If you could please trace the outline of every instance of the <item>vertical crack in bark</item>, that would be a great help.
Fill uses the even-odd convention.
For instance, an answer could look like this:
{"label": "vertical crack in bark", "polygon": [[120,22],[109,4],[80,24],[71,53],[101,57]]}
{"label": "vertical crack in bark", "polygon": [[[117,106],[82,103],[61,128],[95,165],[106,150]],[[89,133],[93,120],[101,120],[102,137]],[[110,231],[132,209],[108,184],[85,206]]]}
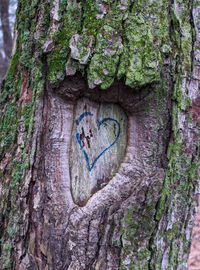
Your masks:
{"label": "vertical crack in bark", "polygon": [[[123,31],[122,31],[123,33],[124,35],[120,35],[120,38],[121,36],[123,46],[124,46],[126,42],[125,43],[125,34],[124,33],[126,33],[125,26],[126,19],[122,19],[122,23],[121,23]],[[116,69],[114,77],[117,78],[117,76],[119,69],[121,61],[122,53],[119,55],[119,59],[116,66]],[[136,3],[133,1],[134,2],[130,1],[129,1],[129,13],[131,13],[134,5]]]}
{"label": "vertical crack in bark", "polygon": [[[155,206],[155,212],[153,220],[154,220],[155,224],[152,234],[150,236],[149,241],[148,248],[150,252],[150,257],[148,261],[148,270],[153,270],[154,268],[153,263],[155,263],[153,260],[155,253],[153,246],[154,245],[156,233],[158,232],[159,228],[159,224],[161,220],[159,220],[156,218],[160,205],[161,195],[160,196]],[[172,122],[172,117],[170,113],[170,107],[168,110],[170,117],[167,125],[168,129],[167,129],[169,132],[166,143],[165,152],[165,154],[167,158],[167,153],[170,142],[170,139],[171,141],[173,137]],[[173,35],[174,28],[172,18],[171,10],[174,3],[174,0],[171,0],[169,6],[168,10],[169,22],[169,33],[172,44],[174,44]],[[171,85],[171,96],[170,94],[171,97],[174,89],[175,81],[172,80]],[[162,193],[162,191],[165,185],[166,177],[165,175],[165,181],[164,179],[160,194]],[[166,173],[167,167],[167,162],[165,165],[163,162],[163,168],[165,171]],[[170,64],[170,68],[172,71],[172,59],[171,57]],[[168,212],[168,208],[166,208],[165,213],[167,213]],[[165,202],[166,204],[168,203],[166,202]]]}
{"label": "vertical crack in bark", "polygon": [[[152,265],[151,265],[154,253],[153,247],[152,247],[154,243],[154,240],[157,230],[158,232],[159,222],[156,218],[157,212],[158,207],[159,209],[159,205],[160,199],[159,199],[156,204],[155,206],[155,210],[154,219],[153,217],[155,224],[154,229],[151,235],[150,235],[148,248],[150,252],[150,257],[148,261],[148,270],[153,270]],[[146,197],[148,194],[149,190],[147,190]],[[164,187],[164,182],[163,185]]]}
{"label": "vertical crack in bark", "polygon": [[[96,220],[96,217],[92,215],[91,219],[89,223],[88,232],[88,242],[87,240],[88,245],[93,244],[91,245],[95,245],[95,247],[96,251],[94,256],[93,257],[86,266],[87,268],[85,269],[94,269],[98,261],[100,253],[100,249],[101,250],[103,246],[101,244],[102,238],[104,237],[104,233],[102,233],[101,228],[105,227],[107,223],[106,221],[107,221],[108,214],[106,209],[103,209],[103,210],[100,215],[101,215],[100,219],[99,220],[99,224],[98,228],[91,227],[91,222]],[[94,231],[95,230],[98,236],[98,241],[96,242],[91,242],[91,240],[89,238],[90,232]],[[87,255],[88,247],[87,245],[86,254],[86,259],[88,255],[88,253]],[[103,247],[107,250],[107,246]]]}
{"label": "vertical crack in bark", "polygon": [[194,2],[194,0],[189,0],[190,6],[190,22],[192,30],[192,43],[191,58],[191,73],[193,72],[194,64],[194,51],[195,47],[196,35],[195,26],[193,14]]}
{"label": "vertical crack in bark", "polygon": [[[38,181],[42,181],[44,174],[43,164],[45,152],[45,133],[47,130],[47,117],[48,115],[46,110],[47,106],[46,85],[44,91],[44,92],[41,98],[40,103],[42,104],[41,111],[41,121],[42,125],[36,123],[34,124],[38,126],[35,132],[37,132],[36,137],[36,146],[33,158],[33,161],[31,169],[31,178],[28,191],[26,198],[26,203],[29,209],[28,220],[28,225],[26,233],[24,237],[24,246],[27,253],[22,254],[19,261],[22,261],[29,251],[30,239],[30,235],[33,230],[37,235],[37,229],[34,224],[33,218],[34,212],[34,188]],[[43,257],[42,261],[47,260],[41,252],[37,253],[40,249],[38,245],[37,237],[36,236],[35,241],[36,248],[35,249],[36,254],[29,254],[32,255],[36,255],[36,257]],[[43,71],[44,71],[43,75],[46,83],[47,72],[45,58],[43,58]],[[40,224],[44,223],[43,209],[41,209]],[[43,200],[45,199],[43,196]],[[33,264],[36,262],[32,262]],[[33,116],[36,117],[36,115]]]}

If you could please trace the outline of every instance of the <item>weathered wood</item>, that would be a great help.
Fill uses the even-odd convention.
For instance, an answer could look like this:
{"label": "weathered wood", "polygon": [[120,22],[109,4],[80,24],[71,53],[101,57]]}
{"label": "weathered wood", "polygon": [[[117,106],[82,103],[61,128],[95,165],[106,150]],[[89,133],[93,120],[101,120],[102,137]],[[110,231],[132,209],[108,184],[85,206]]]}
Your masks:
{"label": "weathered wood", "polygon": [[[148,88],[132,93],[132,89],[123,85],[123,83],[116,83],[107,92],[97,89],[91,97],[95,101],[95,97],[102,101],[111,103],[100,103],[79,97],[88,95],[91,90],[84,86],[83,80],[79,79],[79,86],[76,78],[73,83],[67,80],[65,85],[53,91],[49,86],[44,101],[43,119],[43,133],[40,148],[44,154],[40,156],[38,151],[38,161],[39,169],[36,165],[33,176],[35,180],[31,219],[31,235],[28,241],[29,251],[35,259],[31,261],[26,255],[20,264],[25,268],[29,265],[38,265],[42,269],[43,253],[46,257],[49,269],[62,269],[64,265],[69,270],[92,269],[118,269],[120,265],[120,251],[123,245],[120,241],[120,232],[125,229],[120,227],[120,221],[116,217],[116,227],[112,232],[109,226],[116,214],[121,219],[133,203],[137,201],[138,216],[140,216],[140,207],[144,204],[145,198],[144,190],[153,190],[152,195],[156,203],[164,176],[163,164],[165,160],[163,153],[168,140],[165,136],[168,123],[162,120],[169,116],[167,103],[158,118],[155,98],[156,94]],[[120,113],[124,118],[128,118],[127,136],[123,139],[127,144],[126,153],[116,174],[107,184],[104,188],[95,193],[84,206],[80,207],[75,204],[72,197],[72,193],[70,171],[71,145],[71,141],[75,135],[74,124],[84,109],[84,102],[87,102],[87,109],[90,108],[96,115],[100,105],[107,109],[113,118],[115,117],[120,121],[119,115],[115,114],[114,108],[121,111],[127,108],[127,116]],[[41,226],[36,226],[41,217],[42,212],[44,219]],[[105,111],[100,112],[97,119],[103,119]],[[56,225],[52,227],[50,220],[55,220]],[[72,151],[80,151],[75,144]],[[121,107],[112,103],[118,103],[120,98]],[[159,133],[155,129],[155,125],[159,127]],[[158,140],[161,148],[160,150],[157,145]],[[151,215],[156,212],[153,207]],[[161,95],[163,102],[166,97]],[[71,254],[70,260],[66,254]],[[41,199],[45,191],[44,200]],[[152,198],[147,201],[152,203]],[[110,241],[105,240],[112,237]],[[72,88],[74,92],[70,94]],[[51,239],[50,243],[46,239]],[[38,256],[35,252],[36,247]]]}
{"label": "weathered wood", "polygon": [[71,172],[71,187],[74,200],[78,205],[84,205],[92,194],[103,188],[116,173],[124,157],[127,143],[127,117],[122,108],[118,105],[110,103],[101,103],[93,102],[87,99],[78,100],[75,108],[73,126],[71,152],[70,162]]}

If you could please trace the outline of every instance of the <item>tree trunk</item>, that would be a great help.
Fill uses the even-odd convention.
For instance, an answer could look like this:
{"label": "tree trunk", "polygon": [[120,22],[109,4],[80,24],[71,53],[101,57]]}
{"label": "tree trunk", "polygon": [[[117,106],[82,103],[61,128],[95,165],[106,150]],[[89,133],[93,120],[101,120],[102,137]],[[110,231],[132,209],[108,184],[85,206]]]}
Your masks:
{"label": "tree trunk", "polygon": [[190,250],[192,232],[197,205],[199,167],[199,135],[200,103],[199,88],[200,70],[199,37],[198,19],[200,15],[200,1],[133,0],[85,1],[37,1],[20,0],[18,4],[13,57],[5,80],[2,85],[0,100],[1,107],[0,190],[0,227],[0,269],[57,269],[83,270],[94,269],[98,270],[155,269],[187,269],[187,262]]}

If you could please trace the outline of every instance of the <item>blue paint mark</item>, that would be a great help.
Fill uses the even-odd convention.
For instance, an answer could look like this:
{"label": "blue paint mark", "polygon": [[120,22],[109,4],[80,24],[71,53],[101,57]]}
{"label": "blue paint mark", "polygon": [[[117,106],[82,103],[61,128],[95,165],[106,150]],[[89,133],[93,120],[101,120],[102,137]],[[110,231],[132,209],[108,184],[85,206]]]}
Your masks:
{"label": "blue paint mark", "polygon": [[92,116],[91,117],[94,115],[90,112],[86,112],[82,114],[81,114],[77,120],[76,133],[76,139],[80,147],[84,154],[84,156],[88,166],[88,170],[91,171],[94,167],[98,159],[108,150],[116,143],[120,135],[120,125],[118,121],[112,118],[105,118],[101,121],[97,121],[98,132],[100,129],[102,124],[108,121],[111,121],[116,123],[118,127],[118,132],[116,137],[112,144],[110,145],[101,152],[94,161],[90,167],[89,160],[89,158],[86,151],[84,149],[83,151],[83,146],[80,139],[80,135],[78,131],[78,126],[83,119],[88,116]]}
{"label": "blue paint mark", "polygon": [[80,134],[78,133],[76,133],[76,139],[79,144],[82,150],[83,147],[81,143],[80,136]]}

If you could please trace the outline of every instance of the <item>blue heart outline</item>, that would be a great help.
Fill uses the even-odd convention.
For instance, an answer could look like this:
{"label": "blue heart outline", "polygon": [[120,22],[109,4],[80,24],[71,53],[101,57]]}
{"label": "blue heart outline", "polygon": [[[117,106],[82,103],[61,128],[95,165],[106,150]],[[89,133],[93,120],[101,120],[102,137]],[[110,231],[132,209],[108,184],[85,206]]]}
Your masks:
{"label": "blue heart outline", "polygon": [[84,154],[88,167],[90,173],[98,159],[109,149],[116,143],[120,135],[120,125],[118,121],[112,118],[105,118],[101,121],[98,121],[97,119],[97,123],[98,131],[99,131],[102,124],[107,121],[111,121],[115,122],[118,126],[118,133],[115,139],[112,144],[103,150],[97,157],[94,161],[90,167],[89,160],[89,158],[86,151],[83,148],[83,146],[80,139],[80,133],[78,131],[78,127],[80,123],[84,118],[88,116],[92,117],[94,115],[90,112],[86,112],[82,114],[81,114],[77,120],[76,123],[77,123],[76,130],[76,139],[80,147]]}

